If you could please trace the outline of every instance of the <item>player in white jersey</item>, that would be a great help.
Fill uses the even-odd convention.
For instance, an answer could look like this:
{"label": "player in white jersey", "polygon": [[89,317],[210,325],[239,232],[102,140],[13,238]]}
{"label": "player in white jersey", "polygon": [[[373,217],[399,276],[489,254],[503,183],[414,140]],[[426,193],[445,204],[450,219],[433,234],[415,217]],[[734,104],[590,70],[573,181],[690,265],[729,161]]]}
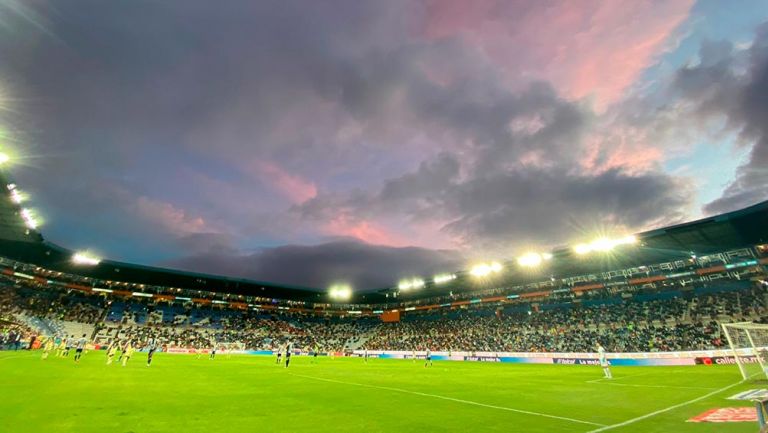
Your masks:
{"label": "player in white jersey", "polygon": [[76,345],[76,351],[74,359],[74,361],[78,364],[87,343],[86,334],[83,334],[81,338],[77,340]]}
{"label": "player in white jersey", "polygon": [[217,350],[217,344],[215,340],[213,340],[211,344],[211,348],[209,354],[209,360],[214,360]]}
{"label": "player in white jersey", "polygon": [[426,351],[425,363],[424,367],[430,366],[434,365],[432,363],[432,356],[431,351],[428,347]]}
{"label": "player in white jersey", "polygon": [[604,372],[604,377],[607,379],[612,379],[612,374],[610,368],[610,364],[606,357],[605,350],[599,342],[597,346],[599,362]]}
{"label": "player in white jersey", "polygon": [[147,368],[151,365],[155,351],[157,350],[159,343],[156,338],[152,337],[147,340],[145,347],[146,346],[148,352],[147,363]]}

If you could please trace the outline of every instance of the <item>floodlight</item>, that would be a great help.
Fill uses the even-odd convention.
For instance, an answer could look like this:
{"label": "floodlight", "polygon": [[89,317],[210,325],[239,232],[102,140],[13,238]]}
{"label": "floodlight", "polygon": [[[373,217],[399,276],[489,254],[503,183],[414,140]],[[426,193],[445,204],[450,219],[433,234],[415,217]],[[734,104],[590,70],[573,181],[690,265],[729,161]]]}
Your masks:
{"label": "floodlight", "polygon": [[100,259],[86,252],[79,252],[74,254],[72,258],[72,262],[79,265],[85,265],[92,266],[100,264]]}
{"label": "floodlight", "polygon": [[10,193],[11,200],[15,203],[18,204],[22,203],[24,201],[24,197],[21,193],[20,194],[18,189],[12,189]]}
{"label": "floodlight", "polygon": [[453,280],[457,278],[455,274],[444,274],[442,275],[436,275],[433,279],[434,283],[437,284],[442,284]]}
{"label": "floodlight", "polygon": [[475,265],[470,271],[470,274],[477,277],[483,277],[488,275],[492,272],[491,267],[486,264]]}
{"label": "floodlight", "polygon": [[495,261],[491,263],[490,266],[491,271],[498,273],[499,272],[503,269],[503,267],[499,262],[495,262]]}
{"label": "floodlight", "polygon": [[0,152],[0,165],[2,165],[6,163],[10,160],[10,158],[7,154]]}
{"label": "floodlight", "polygon": [[352,292],[351,287],[344,285],[335,285],[330,288],[329,292],[329,296],[334,299],[345,300],[351,298]]}
{"label": "floodlight", "polygon": [[551,260],[553,257],[554,256],[550,253],[544,253],[541,255],[544,260]]}
{"label": "floodlight", "polygon": [[519,257],[517,261],[520,266],[529,267],[534,267],[540,265],[543,259],[542,255],[532,252]]}
{"label": "floodlight", "polygon": [[609,251],[615,247],[616,242],[608,238],[599,238],[594,240],[590,245],[592,251]]}
{"label": "floodlight", "polygon": [[424,287],[425,283],[422,279],[415,278],[410,280],[404,280],[399,283],[398,288],[403,291],[413,289],[418,289]]}
{"label": "floodlight", "polygon": [[590,246],[586,244],[579,244],[574,247],[574,252],[577,254],[581,255],[589,253],[591,250]]}
{"label": "floodlight", "polygon": [[38,225],[38,224],[33,215],[32,214],[31,210],[27,209],[22,209],[20,213],[28,229],[36,229]]}

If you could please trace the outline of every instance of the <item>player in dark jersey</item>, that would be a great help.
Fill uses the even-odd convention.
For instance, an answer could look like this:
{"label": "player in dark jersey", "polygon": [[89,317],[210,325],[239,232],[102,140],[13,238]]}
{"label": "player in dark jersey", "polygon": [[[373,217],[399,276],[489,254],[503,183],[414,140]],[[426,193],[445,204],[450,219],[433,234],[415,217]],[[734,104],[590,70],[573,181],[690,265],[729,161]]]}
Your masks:
{"label": "player in dark jersey", "polygon": [[285,368],[288,368],[290,361],[291,357],[292,345],[289,341],[285,347]]}

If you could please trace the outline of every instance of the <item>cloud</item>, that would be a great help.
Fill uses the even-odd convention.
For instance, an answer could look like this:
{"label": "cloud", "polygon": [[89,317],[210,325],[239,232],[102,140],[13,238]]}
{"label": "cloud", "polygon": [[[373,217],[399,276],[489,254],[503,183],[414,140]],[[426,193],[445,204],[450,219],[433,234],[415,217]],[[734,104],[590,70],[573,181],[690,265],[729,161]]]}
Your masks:
{"label": "cloud", "polygon": [[661,54],[672,45],[676,29],[689,17],[694,0],[674,1],[658,1],[606,2],[597,0],[541,2],[487,0],[468,2],[457,0],[445,1],[428,1],[424,32],[426,36],[434,39],[460,37],[466,38],[504,66],[508,74],[520,78],[550,81],[563,94],[570,98],[593,97],[597,107],[604,107],[623,98],[645,69],[657,62]]}
{"label": "cloud", "polygon": [[[313,285],[310,276],[324,283],[346,272],[366,284],[391,285],[399,267],[415,272],[404,256],[428,267],[429,250],[439,257],[498,252],[507,256],[526,244],[553,244],[592,223],[629,230],[680,219],[688,205],[686,181],[662,172],[663,149],[645,125],[660,126],[651,110],[621,111],[592,108],[624,99],[634,80],[665,51],[691,2],[557,3],[557,8],[543,2],[445,2],[352,0],[239,2],[215,5],[199,0],[186,0],[183,7],[170,3],[95,3],[86,8],[77,0],[63,0],[45,22],[55,38],[33,31],[0,40],[3,76],[20,77],[32,100],[43,101],[29,109],[41,158],[39,168],[19,175],[52,216],[45,232],[55,239],[101,243],[110,255],[145,262],[185,256],[184,267]],[[341,236],[383,245],[313,246]],[[344,251],[354,251],[389,262],[386,272]],[[333,254],[325,275],[306,253]],[[285,244],[286,249],[260,247]]]}
{"label": "cloud", "polygon": [[293,202],[300,203],[307,201],[317,195],[317,189],[314,183],[308,181],[297,175],[289,173],[277,164],[263,161],[260,161],[257,165],[260,177],[273,186]]}
{"label": "cloud", "polygon": [[700,49],[698,63],[685,66],[677,72],[674,83],[674,89],[686,103],[691,105],[690,111],[703,123],[724,122],[724,129],[737,132],[741,146],[750,146],[748,160],[738,168],[734,179],[725,189],[721,197],[705,205],[704,211],[711,214],[735,210],[768,199],[768,101],[765,97],[768,92],[768,22],[757,29],[753,43],[747,47],[736,48],[729,41],[706,41]]}
{"label": "cloud", "polygon": [[433,250],[412,247],[398,248],[372,245],[351,240],[344,240],[315,245],[289,245],[262,249],[249,255],[223,254],[219,252],[203,253],[169,261],[163,264],[171,267],[269,281],[277,281],[286,284],[325,289],[335,283],[343,282],[353,285],[354,289],[363,290],[390,287],[401,278],[430,275],[461,269],[465,264],[463,256],[455,251]]}

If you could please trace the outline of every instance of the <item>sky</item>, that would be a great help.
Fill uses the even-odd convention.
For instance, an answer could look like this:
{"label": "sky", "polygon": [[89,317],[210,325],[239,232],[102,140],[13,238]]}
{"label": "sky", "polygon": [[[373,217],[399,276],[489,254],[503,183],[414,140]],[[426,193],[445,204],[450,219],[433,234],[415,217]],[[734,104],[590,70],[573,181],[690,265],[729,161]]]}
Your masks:
{"label": "sky", "polygon": [[623,235],[738,209],[768,199],[768,2],[761,0],[707,1],[599,0],[376,0],[280,1],[0,0],[0,150],[14,157],[8,173],[26,193],[47,240],[72,249],[86,249],[109,259],[320,288],[342,281],[362,290],[394,286],[402,278],[459,270],[478,260],[502,260],[608,235]]}

